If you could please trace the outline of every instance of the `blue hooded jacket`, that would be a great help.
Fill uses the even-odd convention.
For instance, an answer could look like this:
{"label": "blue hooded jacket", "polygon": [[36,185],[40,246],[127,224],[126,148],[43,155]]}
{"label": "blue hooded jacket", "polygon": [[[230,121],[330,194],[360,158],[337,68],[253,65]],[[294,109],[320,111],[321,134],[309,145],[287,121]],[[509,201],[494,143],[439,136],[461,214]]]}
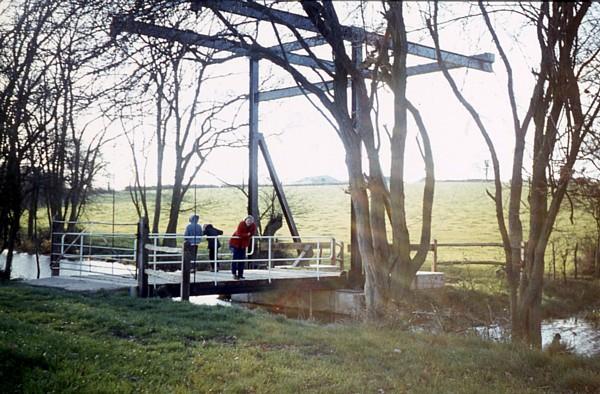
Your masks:
{"label": "blue hooded jacket", "polygon": [[189,220],[190,223],[187,226],[184,235],[184,239],[188,244],[193,245],[197,245],[201,242],[203,233],[201,225],[199,223],[199,219],[198,215],[192,214]]}

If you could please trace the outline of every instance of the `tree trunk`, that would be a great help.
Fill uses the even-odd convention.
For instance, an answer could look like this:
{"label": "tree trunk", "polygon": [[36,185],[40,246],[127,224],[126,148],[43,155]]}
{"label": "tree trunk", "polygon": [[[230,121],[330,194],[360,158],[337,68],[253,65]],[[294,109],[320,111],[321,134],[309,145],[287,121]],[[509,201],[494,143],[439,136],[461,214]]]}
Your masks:
{"label": "tree trunk", "polygon": [[162,207],[162,175],[160,171],[157,175],[157,182],[155,200],[154,213],[153,218],[152,233],[159,233],[160,216]]}
{"label": "tree trunk", "polygon": [[[177,233],[178,218],[181,208],[182,201],[183,197],[182,188],[182,176],[180,175],[180,171],[176,170],[175,180],[172,191],[171,203],[170,207],[168,225],[167,223],[166,232],[168,234],[173,234]],[[177,244],[177,240],[173,238],[165,238],[163,241],[163,245],[173,247]]]}
{"label": "tree trunk", "polygon": [[368,197],[363,173],[362,172],[362,164],[359,160],[360,156],[361,141],[357,138],[348,142],[346,148],[346,163],[348,170],[350,181],[350,194],[356,217],[358,243],[362,261],[365,272],[365,300],[368,319],[376,319],[383,315],[387,307],[389,296],[386,290],[387,284],[383,277],[379,266],[382,262],[375,261],[373,249],[370,221]]}
{"label": "tree trunk", "polygon": [[8,221],[7,230],[7,245],[5,245],[8,250],[4,269],[0,274],[0,279],[10,280],[11,275],[13,254],[17,240],[20,225],[22,196],[21,193],[21,173],[15,140],[11,140],[9,150],[6,167],[7,171],[3,185],[7,193],[5,193],[4,200],[8,208],[7,217]]}
{"label": "tree trunk", "polygon": [[[152,231],[154,233],[158,233],[160,221],[162,200],[162,176],[165,144],[164,137],[167,137],[161,131],[163,127],[162,110],[162,99],[160,94],[158,94],[156,100],[157,100],[156,105],[157,110],[156,117],[157,156],[157,177],[154,212],[153,218]],[[159,90],[163,90],[163,85],[162,83],[157,86]]]}
{"label": "tree trunk", "polygon": [[541,348],[541,291],[539,294],[534,296],[530,301],[526,301],[517,306],[515,315],[516,319],[512,321],[512,341],[528,344],[536,348]]}
{"label": "tree trunk", "polygon": [[15,209],[13,212],[13,217],[10,223],[9,235],[8,240],[8,247],[4,270],[0,272],[0,279],[6,280],[10,280],[11,276],[13,256],[17,239],[19,227],[20,217],[20,209]]}
{"label": "tree trunk", "polygon": [[272,213],[264,229],[263,235],[266,236],[274,236],[277,231],[283,226],[283,217],[281,213],[276,214]]}
{"label": "tree trunk", "polygon": [[34,204],[33,200],[30,201],[30,206],[28,210],[27,234],[27,239],[33,239],[34,227],[34,217],[36,214],[35,210],[33,206]]}

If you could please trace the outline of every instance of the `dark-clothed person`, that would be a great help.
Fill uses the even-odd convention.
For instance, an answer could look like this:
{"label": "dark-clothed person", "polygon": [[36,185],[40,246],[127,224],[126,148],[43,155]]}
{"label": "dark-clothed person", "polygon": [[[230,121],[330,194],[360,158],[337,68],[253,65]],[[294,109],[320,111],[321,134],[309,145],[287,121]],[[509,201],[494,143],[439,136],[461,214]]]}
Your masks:
{"label": "dark-clothed person", "polygon": [[[212,270],[215,271],[215,258],[218,258],[218,250],[221,245],[220,241],[216,238],[208,238],[206,239],[209,252],[209,258],[212,263]],[[223,231],[215,227],[211,224],[206,224],[204,228],[204,235],[208,237],[214,237],[222,235]]]}
{"label": "dark-clothed person", "polygon": [[202,232],[202,227],[199,222],[199,216],[195,214],[192,214],[189,220],[189,223],[186,227],[184,235],[184,261],[188,263],[193,260],[194,261],[196,260],[198,245],[202,240],[203,230]]}
{"label": "dark-clothed person", "polygon": [[256,234],[257,229],[252,216],[247,216],[244,220],[240,222],[229,243],[233,256],[232,268],[231,268],[234,279],[244,279],[243,273],[244,267],[244,261],[246,258],[246,250],[250,244],[251,237]]}

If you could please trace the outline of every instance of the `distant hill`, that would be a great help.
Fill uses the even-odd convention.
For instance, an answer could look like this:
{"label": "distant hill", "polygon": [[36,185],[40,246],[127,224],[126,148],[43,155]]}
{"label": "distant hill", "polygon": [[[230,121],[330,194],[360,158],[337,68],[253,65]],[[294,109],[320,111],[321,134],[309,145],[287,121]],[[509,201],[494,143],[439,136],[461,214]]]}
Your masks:
{"label": "distant hill", "polygon": [[339,184],[343,184],[344,182],[338,180],[330,176],[325,175],[321,176],[306,177],[301,179],[295,182],[292,182],[291,185],[324,185]]}

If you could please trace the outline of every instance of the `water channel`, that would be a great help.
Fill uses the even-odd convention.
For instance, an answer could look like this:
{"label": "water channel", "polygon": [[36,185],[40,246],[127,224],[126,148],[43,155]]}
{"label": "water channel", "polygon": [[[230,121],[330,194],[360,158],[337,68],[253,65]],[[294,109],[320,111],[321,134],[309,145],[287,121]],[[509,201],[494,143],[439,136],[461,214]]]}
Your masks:
{"label": "water channel", "polygon": [[[574,353],[585,356],[593,356],[600,355],[600,326],[580,317],[571,317],[563,319],[550,319],[542,321],[542,344],[546,347],[551,341],[556,333],[560,334],[563,342]],[[38,270],[35,255],[20,253],[14,255],[11,279],[36,279]],[[506,341],[510,336],[508,328],[498,325],[474,327],[472,332],[487,339],[497,341]],[[255,305],[241,304],[249,308],[261,308],[273,313],[282,314],[294,319],[305,319],[309,318],[304,311],[286,308],[263,307]],[[190,297],[190,302],[200,305],[213,305],[232,306],[231,301],[223,299],[217,295]],[[49,256],[39,255],[40,265],[40,278],[51,277]],[[326,323],[337,322],[346,320],[345,316],[332,316],[325,314],[310,317],[315,320]],[[61,271],[61,275],[73,276],[86,274],[84,269],[78,269],[74,265],[71,270]],[[115,269],[114,264],[98,262],[101,271],[110,272]],[[0,268],[4,268],[6,257],[6,250],[0,256]],[[121,270],[125,267],[117,267]]]}

